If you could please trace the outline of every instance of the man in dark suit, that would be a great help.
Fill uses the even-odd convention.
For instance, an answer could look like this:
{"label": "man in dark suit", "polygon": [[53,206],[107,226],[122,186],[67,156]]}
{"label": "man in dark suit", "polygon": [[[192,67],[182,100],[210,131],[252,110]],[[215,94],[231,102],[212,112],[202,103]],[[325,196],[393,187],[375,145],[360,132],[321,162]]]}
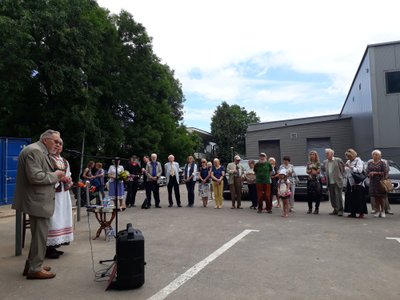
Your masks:
{"label": "man in dark suit", "polygon": [[46,250],[46,244],[48,232],[49,220],[54,213],[55,197],[55,184],[59,181],[63,181],[67,180],[63,171],[54,171],[48,154],[54,154],[61,141],[59,132],[52,130],[46,130],[40,137],[39,141],[28,146],[21,151],[18,160],[18,167],[14,202],[12,208],[29,215],[32,240],[28,257],[23,274],[27,276],[27,279],[49,279],[55,277],[55,273],[50,272],[50,267],[43,266]]}
{"label": "man in dark suit", "polygon": [[137,156],[133,155],[130,160],[130,161],[127,166],[126,169],[130,174],[128,178],[127,188],[126,205],[129,207],[135,207],[136,196],[139,185],[139,179],[141,171],[141,168],[138,162]]}

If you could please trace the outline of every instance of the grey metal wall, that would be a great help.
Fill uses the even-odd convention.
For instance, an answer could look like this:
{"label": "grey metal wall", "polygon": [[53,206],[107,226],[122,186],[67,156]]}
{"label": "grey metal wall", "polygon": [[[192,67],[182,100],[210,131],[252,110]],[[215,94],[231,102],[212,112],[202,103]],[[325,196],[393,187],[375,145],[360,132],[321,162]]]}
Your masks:
{"label": "grey metal wall", "polygon": [[374,137],[374,148],[381,148],[400,147],[400,94],[386,94],[385,72],[390,71],[400,71],[400,43],[395,44],[390,44],[370,48],[371,62],[371,70],[373,70],[373,74],[372,99],[373,108]]}
{"label": "grey metal wall", "polygon": [[356,75],[347,97],[341,113],[342,117],[351,117],[353,125],[354,146],[360,157],[368,156],[374,146],[372,103],[372,94],[371,90],[373,83],[371,76],[372,72],[370,64],[370,52],[368,51],[360,65],[359,69]]}
{"label": "grey metal wall", "polygon": [[352,123],[350,118],[346,118],[340,120],[290,126],[256,131],[248,131],[246,137],[246,157],[257,158],[260,151],[259,146],[259,141],[280,140],[281,157],[288,155],[291,157],[291,162],[296,165],[306,164],[307,158],[307,139],[312,138],[330,138],[331,146],[335,151],[335,155],[343,158],[347,148],[354,147],[353,140]]}

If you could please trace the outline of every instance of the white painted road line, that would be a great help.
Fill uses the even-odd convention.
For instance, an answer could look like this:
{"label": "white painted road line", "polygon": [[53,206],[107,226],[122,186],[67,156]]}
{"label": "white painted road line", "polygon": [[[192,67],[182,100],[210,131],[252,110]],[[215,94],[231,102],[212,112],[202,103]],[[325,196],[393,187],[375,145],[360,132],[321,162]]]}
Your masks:
{"label": "white painted road line", "polygon": [[391,240],[395,240],[399,242],[400,244],[400,238],[392,237],[386,237],[386,239]]}
{"label": "white painted road line", "polygon": [[209,264],[225,252],[243,238],[252,232],[259,232],[259,230],[255,230],[247,229],[226,243],[207,257],[189,269],[184,273],[174,280],[168,285],[147,300],[160,300],[164,299],[169,295],[176,290],[186,282],[192,278]]}

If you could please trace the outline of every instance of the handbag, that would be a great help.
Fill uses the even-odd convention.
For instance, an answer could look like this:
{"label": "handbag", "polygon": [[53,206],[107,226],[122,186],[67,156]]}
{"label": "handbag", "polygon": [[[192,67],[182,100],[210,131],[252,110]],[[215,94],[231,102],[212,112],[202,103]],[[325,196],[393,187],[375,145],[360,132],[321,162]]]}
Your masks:
{"label": "handbag", "polygon": [[[361,173],[360,173],[352,171],[351,174],[354,180],[355,184],[359,184],[365,180],[367,176],[366,175],[363,170]],[[356,161],[355,167],[357,166],[357,162],[359,161]]]}
{"label": "handbag", "polygon": [[393,191],[394,187],[390,179],[382,179],[379,184],[380,186],[380,190],[385,193],[387,193]]}
{"label": "handbag", "polygon": [[359,184],[365,180],[366,178],[366,176],[364,172],[360,173],[352,172],[351,174],[353,178],[355,183],[358,184]]}

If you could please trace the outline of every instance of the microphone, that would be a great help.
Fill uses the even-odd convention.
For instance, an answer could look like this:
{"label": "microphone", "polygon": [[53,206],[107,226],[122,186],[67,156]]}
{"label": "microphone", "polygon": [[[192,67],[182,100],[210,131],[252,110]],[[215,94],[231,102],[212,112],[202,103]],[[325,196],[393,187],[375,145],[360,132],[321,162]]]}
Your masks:
{"label": "microphone", "polygon": [[68,149],[63,149],[63,151],[72,153],[81,154],[81,152],[76,150]]}

